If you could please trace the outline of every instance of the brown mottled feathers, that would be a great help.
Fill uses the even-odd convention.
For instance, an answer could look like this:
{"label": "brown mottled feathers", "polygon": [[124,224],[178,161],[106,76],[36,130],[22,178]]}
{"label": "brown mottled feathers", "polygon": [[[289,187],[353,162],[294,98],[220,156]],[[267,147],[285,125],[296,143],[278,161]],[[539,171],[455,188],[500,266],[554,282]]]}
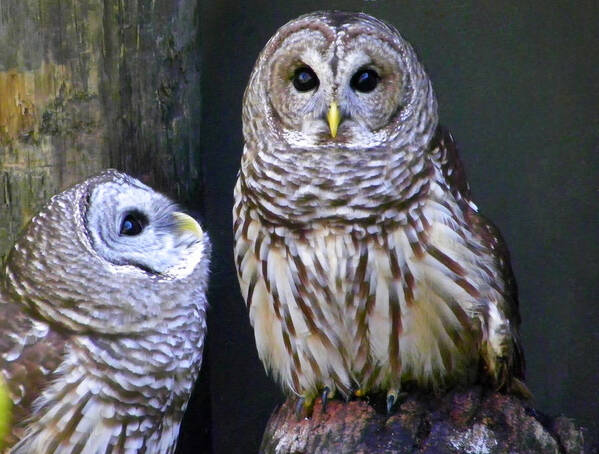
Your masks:
{"label": "brown mottled feathers", "polygon": [[12,419],[13,423],[12,432],[7,442],[10,446],[23,435],[24,422],[33,410],[33,403],[53,377],[53,373],[62,361],[65,344],[64,336],[53,330],[48,328],[46,324],[39,322],[35,330],[33,320],[17,305],[7,301],[0,288],[0,353],[0,370],[3,374],[13,401]]}
{"label": "brown mottled feathers", "polygon": [[471,195],[470,186],[467,180],[466,173],[462,162],[459,156],[457,145],[452,135],[447,128],[439,125],[431,143],[430,149],[436,160],[441,164],[443,175],[452,193],[456,199],[469,200]]}
{"label": "brown mottled feathers", "polygon": [[458,200],[466,218],[472,228],[482,239],[489,249],[495,253],[495,263],[500,270],[502,279],[505,283],[503,293],[507,303],[505,309],[508,316],[516,326],[514,332],[514,346],[513,373],[515,377],[523,380],[525,376],[525,362],[524,353],[520,344],[518,330],[521,320],[518,309],[519,305],[517,284],[512,270],[510,254],[506,243],[498,228],[487,218],[479,212],[473,209],[468,202],[471,197],[471,189],[466,174],[464,166],[460,158],[457,144],[449,130],[440,124],[431,145],[432,152],[437,155],[438,162],[442,164],[443,174],[451,189],[454,196]]}
{"label": "brown mottled feathers", "polygon": [[438,124],[438,108],[431,81],[411,46],[393,27],[365,14],[322,11],[299,17],[279,29],[258,57],[244,96],[242,115],[245,146],[234,196],[235,259],[242,293],[246,300],[260,358],[284,387],[309,401],[324,390],[344,394],[386,391],[391,407],[401,387],[410,384],[433,391],[478,380],[508,392],[523,374],[523,359],[519,345],[517,292],[504,242],[495,227],[477,212],[453,136]]}
{"label": "brown mottled feathers", "polygon": [[206,302],[204,292],[207,283],[209,240],[193,218],[178,211],[170,200],[127,175],[109,169],[54,196],[31,220],[10,251],[0,271],[0,370],[3,375],[13,404],[13,424],[6,448],[13,454],[54,453],[94,453],[169,454],[174,452],[181,420],[201,363],[204,336]]}

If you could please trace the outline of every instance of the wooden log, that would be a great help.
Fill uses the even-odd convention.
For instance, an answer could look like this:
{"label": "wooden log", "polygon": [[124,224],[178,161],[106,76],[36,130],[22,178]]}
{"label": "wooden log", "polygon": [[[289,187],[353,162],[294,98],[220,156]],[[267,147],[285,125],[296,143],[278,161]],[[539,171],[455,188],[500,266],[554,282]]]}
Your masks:
{"label": "wooden log", "polygon": [[200,49],[197,14],[198,0],[164,1],[142,0],[92,0],[70,1],[42,0],[6,0],[0,2],[0,258],[7,252],[21,228],[48,198],[66,187],[106,167],[113,167],[131,174],[182,202],[193,202],[197,206],[202,196],[198,162],[200,109],[199,67]]}
{"label": "wooden log", "polygon": [[510,453],[570,454],[590,452],[590,447],[585,452],[583,432],[570,419],[563,417],[549,418],[539,414],[517,397],[489,391],[478,386],[465,390],[455,390],[441,397],[425,394],[410,394],[401,404],[392,415],[386,415],[383,401],[370,403],[365,400],[354,400],[347,403],[339,400],[328,401],[326,413],[322,413],[322,403],[319,398],[315,403],[311,417],[297,417],[295,409],[297,400],[293,396],[273,413],[267,425],[260,449],[262,454],[353,453],[389,453],[473,453],[489,454]]}

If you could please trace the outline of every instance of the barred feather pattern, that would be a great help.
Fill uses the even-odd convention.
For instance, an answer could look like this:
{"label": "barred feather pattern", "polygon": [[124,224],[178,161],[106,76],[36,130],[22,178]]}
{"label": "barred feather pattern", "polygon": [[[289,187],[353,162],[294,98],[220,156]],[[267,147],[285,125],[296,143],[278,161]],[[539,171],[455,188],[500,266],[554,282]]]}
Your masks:
{"label": "barred feather pattern", "polygon": [[[312,396],[325,386],[347,395],[358,388],[364,391],[400,389],[402,382],[414,382],[421,387],[439,389],[458,382],[469,383],[477,379],[480,358],[494,386],[504,387],[511,371],[516,330],[506,306],[512,303],[500,276],[492,239],[472,231],[470,218],[478,216],[476,210],[459,191],[454,194],[443,181],[444,168],[438,160],[447,153],[440,142],[430,155],[435,160],[415,173],[408,172],[411,184],[406,184],[408,194],[414,195],[385,210],[377,200],[361,208],[365,214],[363,222],[352,222],[340,216],[303,224],[276,223],[272,194],[258,194],[247,182],[250,177],[242,172],[235,191],[235,254],[240,283],[254,329],[258,351],[263,362],[288,389],[302,396]],[[355,178],[347,180],[347,189],[358,192],[366,180],[354,169]],[[285,175],[270,172],[267,187],[278,181],[281,188],[290,185]],[[266,175],[261,173],[258,180],[264,183]],[[367,222],[374,215],[380,222]]]}
{"label": "barred feather pattern", "polygon": [[[46,453],[130,453],[161,454],[174,452],[181,420],[200,367],[206,326],[206,302],[204,293],[208,275],[209,240],[206,236],[200,241],[182,236],[170,222],[171,202],[135,180],[114,171],[107,171],[56,196],[32,221],[11,251],[3,270],[0,291],[0,367],[14,404],[12,432],[8,441],[8,452],[15,454]],[[171,250],[180,264],[163,273],[106,260],[89,235],[89,206],[112,213],[101,204],[118,205],[116,194],[123,195],[125,206],[147,208],[148,222],[162,235],[181,240]],[[112,214],[106,214],[100,224],[106,226],[115,222]],[[92,191],[103,199],[90,201]]]}
{"label": "barred feather pattern", "polygon": [[[394,28],[366,14],[326,11],[307,14],[281,27],[264,47],[253,69],[244,97],[242,116],[245,143],[233,208],[236,267],[260,358],[284,388],[309,400],[325,388],[348,397],[359,388],[360,392],[397,391],[408,384],[427,389],[439,390],[458,383],[484,382],[497,389],[509,390],[524,374],[524,363],[518,336],[517,292],[506,247],[497,229],[479,213],[473,202],[453,137],[438,124],[437,102],[429,79],[412,48]],[[302,67],[312,70],[303,75],[317,81],[307,88],[293,80]],[[330,128],[332,105],[338,106],[339,130]],[[357,76],[371,78],[373,71],[377,76],[370,86],[356,87]]]}

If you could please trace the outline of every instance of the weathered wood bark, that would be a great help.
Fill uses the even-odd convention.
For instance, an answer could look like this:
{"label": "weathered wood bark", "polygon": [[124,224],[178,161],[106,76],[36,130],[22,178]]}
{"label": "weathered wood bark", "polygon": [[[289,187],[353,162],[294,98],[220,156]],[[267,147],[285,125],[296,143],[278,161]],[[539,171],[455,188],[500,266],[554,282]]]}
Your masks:
{"label": "weathered wood bark", "polygon": [[488,454],[511,453],[572,454],[585,452],[583,431],[575,426],[572,421],[564,417],[551,419],[538,414],[516,397],[487,391],[477,387],[464,391],[453,391],[439,398],[428,395],[410,395],[391,417],[365,401],[356,400],[347,403],[337,400],[329,401],[326,413],[322,413],[321,399],[316,401],[311,418],[298,419],[295,412],[296,398],[290,398],[271,416],[264,435],[260,451],[264,454],[343,453],[431,453],[475,453]]}
{"label": "weathered wood bark", "polygon": [[199,44],[196,0],[1,0],[0,5],[0,257],[5,254],[22,226],[51,195],[71,184],[106,167],[114,167],[128,172],[181,201],[201,200],[200,183],[195,155],[199,145]]}

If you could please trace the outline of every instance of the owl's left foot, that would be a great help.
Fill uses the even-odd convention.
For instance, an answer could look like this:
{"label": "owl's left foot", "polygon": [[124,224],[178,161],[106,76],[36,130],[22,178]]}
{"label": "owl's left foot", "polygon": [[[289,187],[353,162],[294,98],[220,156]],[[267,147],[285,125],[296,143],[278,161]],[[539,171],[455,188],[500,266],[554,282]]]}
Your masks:
{"label": "owl's left foot", "polygon": [[330,390],[328,386],[325,386],[322,393],[322,413],[326,413],[327,405],[329,397],[332,397],[333,393],[330,393]]}

